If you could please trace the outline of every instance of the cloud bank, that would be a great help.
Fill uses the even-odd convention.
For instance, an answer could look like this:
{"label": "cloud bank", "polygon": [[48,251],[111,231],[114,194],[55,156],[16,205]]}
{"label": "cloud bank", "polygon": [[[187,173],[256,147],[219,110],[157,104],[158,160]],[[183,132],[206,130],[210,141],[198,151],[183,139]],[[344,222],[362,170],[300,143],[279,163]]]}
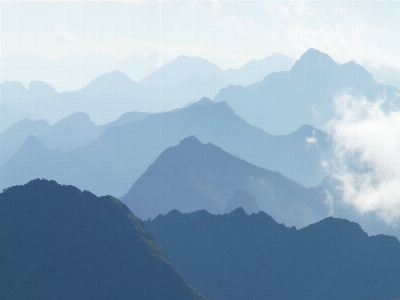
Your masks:
{"label": "cloud bank", "polygon": [[343,201],[354,206],[361,213],[375,213],[389,224],[394,225],[400,220],[400,110],[396,109],[387,110],[383,107],[386,102],[385,96],[373,102],[369,101],[363,96],[351,94],[348,90],[334,100],[334,105],[336,116],[327,126],[329,132],[332,136],[334,147],[334,158],[332,162],[334,169],[333,177],[339,182],[338,188],[343,196]]}

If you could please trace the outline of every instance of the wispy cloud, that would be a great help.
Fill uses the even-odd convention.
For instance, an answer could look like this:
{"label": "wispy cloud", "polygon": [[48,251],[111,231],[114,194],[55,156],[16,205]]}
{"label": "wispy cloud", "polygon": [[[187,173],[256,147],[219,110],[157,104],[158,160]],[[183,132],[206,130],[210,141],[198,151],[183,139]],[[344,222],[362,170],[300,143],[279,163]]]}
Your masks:
{"label": "wispy cloud", "polygon": [[365,97],[346,92],[335,99],[334,105],[337,116],[327,127],[334,143],[334,159],[332,163],[335,170],[333,177],[339,181],[338,189],[342,192],[344,201],[352,205],[361,213],[374,212],[389,224],[396,224],[400,219],[400,122],[400,110],[396,109],[386,110],[387,99],[381,98],[374,102],[368,101]]}
{"label": "wispy cloud", "polygon": [[63,40],[76,41],[77,39],[74,34],[69,33],[64,31],[59,31],[56,33],[52,34],[42,35],[43,40],[44,39],[51,40]]}
{"label": "wispy cloud", "polygon": [[240,18],[235,15],[232,15],[229,19],[233,26],[239,29],[250,28],[256,25],[254,21],[251,17],[247,16],[243,17]]}

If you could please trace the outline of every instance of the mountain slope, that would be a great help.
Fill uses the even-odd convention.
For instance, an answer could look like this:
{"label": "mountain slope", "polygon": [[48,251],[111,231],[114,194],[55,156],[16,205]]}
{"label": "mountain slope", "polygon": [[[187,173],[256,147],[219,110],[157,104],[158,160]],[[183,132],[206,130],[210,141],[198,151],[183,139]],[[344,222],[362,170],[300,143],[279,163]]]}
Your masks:
{"label": "mountain slope", "polygon": [[225,101],[234,109],[236,113],[250,123],[274,134],[288,134],[303,124],[308,124],[321,129],[334,115],[332,97],[351,88],[353,92],[361,93],[371,100],[375,100],[377,96],[386,93],[388,99],[395,98],[396,88],[389,86],[385,86],[379,83],[361,66],[353,62],[340,65],[333,61],[328,55],[314,49],[310,49],[302,55],[289,72],[281,72],[269,74],[261,81],[245,88],[240,86],[231,86],[221,90],[214,98],[215,102]]}
{"label": "mountain slope", "polygon": [[[196,137],[192,136],[181,141],[179,145],[166,149],[137,181],[132,186],[128,192],[121,199],[139,218],[144,219],[153,218],[160,214],[165,214],[174,209],[184,212],[191,212],[204,209],[213,214],[224,213],[226,208],[236,204],[231,210],[243,205],[247,208],[252,207],[250,213],[259,211],[258,207],[267,212],[280,222],[293,226],[303,227],[322,219],[328,215],[328,207],[324,204],[325,194],[317,189],[308,189],[285,177],[278,173],[257,167],[235,157],[210,143],[202,144]],[[245,191],[253,195],[253,205],[245,205],[250,197],[237,189]]]}
{"label": "mountain slope", "polygon": [[[231,154],[258,166],[278,172],[306,186],[315,186],[327,175],[326,170],[320,166],[320,157],[329,154],[330,141],[325,133],[306,125],[288,136],[272,136],[258,128],[249,125],[232,111],[226,103],[215,103],[208,99],[204,99],[186,108],[170,112],[150,115],[140,121],[109,128],[95,141],[84,147],[68,152],[60,153],[58,158],[50,163],[50,157],[34,151],[17,154],[3,165],[0,170],[2,188],[18,184],[23,184],[34,178],[50,178],[64,184],[71,184],[80,188],[90,190],[98,195],[108,194],[122,196],[166,148],[177,144],[186,137],[194,135],[204,143],[210,142]],[[26,162],[36,162],[35,169],[28,169]],[[311,144],[306,139],[313,136],[316,142]],[[47,167],[54,164],[54,172]]]}
{"label": "mountain slope", "polygon": [[2,254],[0,258],[0,283],[2,298],[7,299],[153,299],[203,299],[171,263],[156,244],[139,219],[132,214],[127,207],[118,200],[110,196],[98,198],[86,190],[82,192],[75,187],[58,185],[56,182],[36,179],[23,186],[15,186],[0,194],[0,240],[2,247]]}
{"label": "mountain slope", "polygon": [[382,235],[368,237],[358,224],[341,219],[328,218],[300,230],[289,228],[277,223],[269,216],[262,212],[248,216],[240,207],[229,214],[221,215],[212,215],[204,211],[183,214],[175,210],[164,216],[160,215],[152,221],[146,221],[145,225],[171,260],[198,289],[204,295],[218,299],[251,299],[314,300],[387,299],[397,299],[400,295],[400,243],[396,238]]}

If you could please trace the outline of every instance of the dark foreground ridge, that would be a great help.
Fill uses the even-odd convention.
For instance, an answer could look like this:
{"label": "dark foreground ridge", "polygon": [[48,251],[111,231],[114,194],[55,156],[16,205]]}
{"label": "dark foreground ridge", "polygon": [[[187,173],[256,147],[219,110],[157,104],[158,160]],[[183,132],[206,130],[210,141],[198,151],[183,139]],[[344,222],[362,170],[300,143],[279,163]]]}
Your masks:
{"label": "dark foreground ridge", "polygon": [[203,210],[192,213],[183,214],[175,210],[165,216],[161,215],[151,221],[145,221],[146,227],[154,237],[156,241],[174,264],[203,295],[221,300],[230,299],[325,300],[400,299],[400,243],[396,238],[382,235],[369,237],[357,223],[330,217],[302,229],[290,228],[276,222],[268,215],[262,212],[248,216],[241,207],[228,214],[213,215]]}
{"label": "dark foreground ridge", "polygon": [[139,219],[120,201],[110,196],[98,197],[87,191],[82,191],[72,186],[64,186],[52,181],[36,179],[23,186],[14,186],[0,193],[0,243],[1,247],[0,264],[0,299],[7,299],[203,299],[171,263],[156,244]]}

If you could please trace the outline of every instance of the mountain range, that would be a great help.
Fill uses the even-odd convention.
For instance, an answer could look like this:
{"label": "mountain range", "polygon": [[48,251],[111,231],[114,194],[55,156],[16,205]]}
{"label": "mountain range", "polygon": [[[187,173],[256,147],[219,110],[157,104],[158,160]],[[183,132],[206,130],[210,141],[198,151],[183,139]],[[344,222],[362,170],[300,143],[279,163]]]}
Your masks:
{"label": "mountain range", "polygon": [[[113,120],[126,111],[135,111],[158,112],[177,108],[206,96],[211,98],[215,96],[221,88],[226,87],[230,84],[248,84],[256,82],[272,72],[285,70],[289,70],[293,64],[293,60],[281,54],[274,54],[261,60],[252,60],[239,69],[231,69],[224,71],[214,64],[203,58],[195,57],[181,56],[161,67],[138,82],[134,81],[121,71],[116,70],[102,74],[91,81],[81,89],[70,92],[47,94],[40,97],[34,97],[26,104],[27,97],[18,98],[14,95],[23,95],[26,90],[20,82],[13,82],[11,87],[9,82],[2,83],[1,89],[7,91],[7,97],[2,97],[2,102],[15,109],[38,116],[45,119],[50,123],[54,123],[75,112],[84,112],[89,114],[96,124],[103,124]],[[2,130],[7,128],[2,126]]]}
{"label": "mountain range", "polygon": [[30,135],[37,137],[44,146],[50,150],[58,148],[63,151],[69,151],[86,145],[98,138],[107,128],[114,126],[121,126],[131,122],[138,121],[146,117],[149,114],[140,112],[128,112],[123,114],[115,121],[99,126],[90,121],[90,115],[80,112],[71,115],[50,126],[45,119],[33,121],[29,119],[24,119],[12,125],[0,134],[1,166],[18,151]]}
{"label": "mountain range", "polygon": [[251,213],[263,210],[280,222],[290,226],[303,227],[325,218],[329,213],[329,207],[324,203],[326,196],[323,189],[312,188],[308,189],[278,173],[257,167],[231,155],[210,143],[202,144],[196,137],[192,136],[181,141],[179,145],[166,149],[133,185],[125,196],[120,198],[140,219],[154,218],[160,214],[165,214],[174,209],[184,212],[192,212],[203,209],[214,214],[221,214],[239,207],[245,207]]}
{"label": "mountain range", "polygon": [[140,220],[120,201],[110,196],[99,198],[87,191],[82,191],[72,186],[61,186],[54,181],[34,180],[22,186],[14,186],[0,194],[0,242],[2,246],[0,260],[0,293],[2,299],[186,299],[204,299],[171,263],[157,245]]}
{"label": "mountain range", "polygon": [[370,100],[374,100],[380,96],[387,96],[387,107],[399,106],[398,92],[394,87],[385,85],[378,82],[361,66],[352,61],[341,65],[335,62],[330,56],[315,49],[308,49],[295,63],[290,71],[278,72],[267,75],[262,81],[245,87],[232,85],[221,90],[214,98],[215,102],[225,101],[234,109],[236,113],[251,124],[261,128],[272,134],[286,134],[295,130],[304,124],[309,124],[321,130],[334,116],[333,99],[342,92],[346,92],[355,94],[360,93]]}
{"label": "mountain range", "polygon": [[217,299],[256,299],[309,300],[397,299],[400,294],[400,244],[397,238],[383,235],[368,236],[358,224],[344,220],[330,217],[299,230],[294,227],[290,228],[278,223],[263,211],[256,214],[246,215],[243,209],[239,208],[228,214],[213,215],[205,211],[184,214],[176,210],[143,223],[174,264],[203,295]]}
{"label": "mountain range", "polygon": [[[30,137],[16,154],[1,167],[0,171],[2,188],[24,183],[36,178],[50,178],[64,184],[71,184],[83,189],[90,190],[98,195],[113,195],[122,196],[166,148],[176,145],[184,138],[193,135],[203,142],[210,142],[230,153],[255,165],[278,172],[306,186],[316,185],[327,175],[327,171],[321,166],[319,158],[329,154],[330,142],[326,134],[309,126],[304,126],[292,134],[285,136],[272,136],[258,128],[251,126],[235,114],[226,103],[215,103],[208,99],[203,99],[185,108],[170,112],[149,115],[143,120],[109,128],[96,140],[86,146],[67,152],[56,150],[50,151],[43,146],[37,138]],[[306,138],[312,137],[319,142],[310,144]]]}

